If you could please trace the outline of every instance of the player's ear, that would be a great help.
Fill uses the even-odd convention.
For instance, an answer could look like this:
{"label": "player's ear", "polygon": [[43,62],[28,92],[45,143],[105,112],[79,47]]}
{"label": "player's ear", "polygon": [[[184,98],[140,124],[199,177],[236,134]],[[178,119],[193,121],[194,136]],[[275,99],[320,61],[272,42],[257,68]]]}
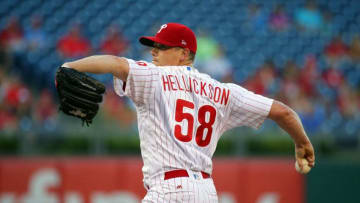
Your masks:
{"label": "player's ear", "polygon": [[191,51],[187,48],[183,48],[182,56],[182,60],[184,61],[188,59],[190,52]]}

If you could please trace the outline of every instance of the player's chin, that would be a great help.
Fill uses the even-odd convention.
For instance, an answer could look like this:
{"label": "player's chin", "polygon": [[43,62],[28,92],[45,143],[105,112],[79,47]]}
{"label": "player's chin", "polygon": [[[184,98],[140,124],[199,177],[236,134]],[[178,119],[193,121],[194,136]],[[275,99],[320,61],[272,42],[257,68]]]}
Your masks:
{"label": "player's chin", "polygon": [[157,66],[163,66],[165,65],[159,62],[160,61],[153,60],[152,63]]}

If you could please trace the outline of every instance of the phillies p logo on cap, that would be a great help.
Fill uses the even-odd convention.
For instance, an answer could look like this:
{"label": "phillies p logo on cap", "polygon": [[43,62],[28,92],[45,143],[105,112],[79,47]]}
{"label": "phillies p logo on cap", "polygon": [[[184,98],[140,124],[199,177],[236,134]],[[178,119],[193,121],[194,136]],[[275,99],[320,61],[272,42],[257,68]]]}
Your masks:
{"label": "phillies p logo on cap", "polygon": [[146,46],[148,46],[153,47],[155,42],[164,45],[172,47],[177,47],[188,48],[191,52],[196,53],[197,49],[197,44],[196,37],[193,31],[188,27],[182,24],[176,23],[166,23],[168,24],[163,24],[158,31],[155,36],[143,36],[139,38],[140,43]]}
{"label": "phillies p logo on cap", "polygon": [[167,26],[167,24],[163,24],[160,28],[158,32],[156,33],[159,33],[163,30],[161,29],[165,29]]}

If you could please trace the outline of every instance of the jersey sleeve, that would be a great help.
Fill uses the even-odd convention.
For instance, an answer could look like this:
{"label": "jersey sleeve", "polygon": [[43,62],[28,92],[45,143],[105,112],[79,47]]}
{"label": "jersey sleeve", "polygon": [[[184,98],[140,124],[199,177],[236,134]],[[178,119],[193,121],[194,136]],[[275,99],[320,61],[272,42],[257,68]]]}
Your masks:
{"label": "jersey sleeve", "polygon": [[118,78],[114,76],[113,77],[113,81],[114,89],[117,95],[121,96],[121,97],[125,96],[125,92],[126,82],[125,82]]}
{"label": "jersey sleeve", "polygon": [[254,93],[234,84],[228,84],[232,93],[230,100],[230,110],[228,119],[226,124],[226,128],[229,129],[236,127],[243,126],[248,126],[253,128],[258,129],[267,117],[270,111],[273,101],[274,100]]}
{"label": "jersey sleeve", "polygon": [[158,70],[153,64],[141,61],[135,61],[127,58],[129,65],[129,73],[126,81],[122,81],[122,80],[114,76],[114,88],[116,93],[120,96],[126,96],[130,98],[136,104],[144,104],[154,90],[154,86],[157,80],[158,74]]}

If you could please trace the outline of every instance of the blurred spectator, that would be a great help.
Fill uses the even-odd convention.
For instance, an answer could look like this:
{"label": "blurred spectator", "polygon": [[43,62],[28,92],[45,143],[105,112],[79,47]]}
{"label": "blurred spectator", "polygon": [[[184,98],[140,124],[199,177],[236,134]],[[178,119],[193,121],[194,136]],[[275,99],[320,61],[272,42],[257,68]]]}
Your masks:
{"label": "blurred spectator", "polygon": [[[118,123],[121,127],[128,128],[136,123],[136,114],[134,110],[132,110],[126,102],[127,98],[120,98],[116,95],[115,91],[107,91],[107,94],[105,94],[104,103],[104,112],[108,119],[114,120],[118,121]],[[107,89],[112,88],[111,86]]]}
{"label": "blurred spectator", "polygon": [[266,95],[271,97],[273,92],[270,91],[275,79],[276,74],[275,73],[275,67],[272,61],[266,61],[258,70],[254,76],[250,78],[249,78],[247,82],[245,82],[245,86],[248,90],[252,91],[257,94]]}
{"label": "blurred spectator", "polygon": [[68,58],[76,58],[85,56],[89,54],[91,50],[91,46],[89,42],[81,33],[81,29],[80,25],[77,24],[72,27],[68,33],[59,40],[58,45],[58,50],[63,57]]}
{"label": "blurred spectator", "polygon": [[296,11],[295,12],[295,18],[297,25],[300,30],[311,31],[318,31],[322,28],[323,24],[323,20],[321,11],[319,10],[315,1],[313,0],[309,0],[308,2],[307,0],[305,7],[301,8]]}
{"label": "blurred spectator", "polygon": [[351,44],[350,45],[349,51],[349,55],[353,61],[359,63],[360,61],[360,39],[359,35],[355,35],[352,40]]}
{"label": "blurred spectator", "polygon": [[343,41],[341,37],[342,36],[337,36],[332,39],[332,40],[325,48],[325,55],[328,63],[333,67],[338,67],[346,60],[348,56],[348,52],[349,48],[348,47]]}
{"label": "blurred spectator", "polygon": [[40,95],[36,104],[35,113],[34,111],[35,118],[39,124],[45,125],[50,120],[54,119],[54,118],[56,115],[57,109],[50,91],[47,89],[45,89],[41,91]]}
{"label": "blurred spectator", "polygon": [[100,46],[101,52],[105,54],[118,55],[124,55],[128,47],[128,43],[126,39],[123,36],[116,25],[112,25],[108,28],[107,33],[107,34],[105,37]]}
{"label": "blurred spectator", "polygon": [[299,93],[301,94],[298,94],[297,98],[293,100],[292,101],[290,105],[297,111],[303,123],[304,127],[309,133],[313,133],[317,131],[325,119],[325,111],[323,106],[316,103],[315,100],[310,99],[307,95],[302,92]]}
{"label": "blurred spectator", "polygon": [[20,82],[18,78],[12,77],[9,85],[6,90],[4,100],[7,105],[14,109],[18,109],[21,105],[27,103],[31,100],[31,96],[30,91],[25,85]]}
{"label": "blurred spectator", "polygon": [[30,51],[40,50],[44,48],[46,46],[46,42],[45,42],[47,37],[45,33],[42,28],[42,18],[39,16],[36,15],[32,17],[31,21],[31,25],[29,29],[25,30],[25,37],[27,48]]}
{"label": "blurred spectator", "polygon": [[296,99],[300,93],[300,88],[298,83],[299,69],[295,63],[291,60],[289,60],[285,65],[284,69],[282,72],[282,79],[280,83],[280,87],[278,93],[277,98],[281,101],[287,104],[291,103],[292,101],[296,100]]}
{"label": "blurred spectator", "polygon": [[0,121],[0,129],[13,131],[17,129],[21,126],[23,119],[29,120],[32,111],[31,106],[32,98],[30,90],[15,77],[11,77],[7,76],[7,80],[1,83],[3,87],[2,91],[3,95],[0,106],[1,110]]}
{"label": "blurred spectator", "polygon": [[271,30],[278,32],[285,31],[289,28],[289,18],[287,14],[285,13],[283,5],[279,4],[280,5],[277,5],[270,15],[269,21]]}
{"label": "blurred spectator", "polygon": [[358,110],[360,107],[360,100],[359,96],[360,96],[355,90],[350,87],[346,81],[345,81],[339,86],[338,91],[337,104],[340,111],[343,116],[348,119],[353,119],[356,114],[360,112]]}
{"label": "blurred spectator", "polygon": [[299,86],[306,96],[311,97],[317,96],[316,87],[317,80],[319,79],[319,74],[317,70],[317,61],[315,56],[313,55],[308,55],[305,60],[305,63],[299,74],[299,78],[298,83],[299,81]]}
{"label": "blurred spectator", "polygon": [[332,88],[336,89],[342,84],[344,80],[344,76],[343,76],[342,72],[340,72],[337,68],[331,67],[324,71],[322,75],[323,79],[330,88]]}
{"label": "blurred spectator", "polygon": [[201,29],[198,33],[197,42],[197,50],[195,62],[195,66],[200,70],[202,71],[204,67],[206,62],[211,59],[215,57],[218,51],[219,47],[218,43],[216,40],[209,36],[209,35],[206,31],[202,30]]}
{"label": "blurred spectator", "polygon": [[210,75],[212,77],[218,80],[223,81],[227,79],[231,79],[228,77],[231,76],[232,72],[233,72],[231,63],[226,57],[222,49],[220,48],[216,50],[216,53],[214,57],[209,59],[206,61],[202,70],[206,73]]}
{"label": "blurred spectator", "polygon": [[250,31],[254,31],[255,33],[265,31],[267,26],[267,21],[268,21],[267,17],[264,12],[261,4],[252,3],[248,5],[246,12],[246,17],[245,28],[247,28],[249,32]]}
{"label": "blurred spectator", "polygon": [[8,22],[5,28],[1,31],[0,36],[0,43],[2,47],[4,47],[12,52],[16,52],[15,53],[24,51],[24,35],[23,30],[18,20],[18,18],[14,17],[10,17],[12,18],[9,18]]}

